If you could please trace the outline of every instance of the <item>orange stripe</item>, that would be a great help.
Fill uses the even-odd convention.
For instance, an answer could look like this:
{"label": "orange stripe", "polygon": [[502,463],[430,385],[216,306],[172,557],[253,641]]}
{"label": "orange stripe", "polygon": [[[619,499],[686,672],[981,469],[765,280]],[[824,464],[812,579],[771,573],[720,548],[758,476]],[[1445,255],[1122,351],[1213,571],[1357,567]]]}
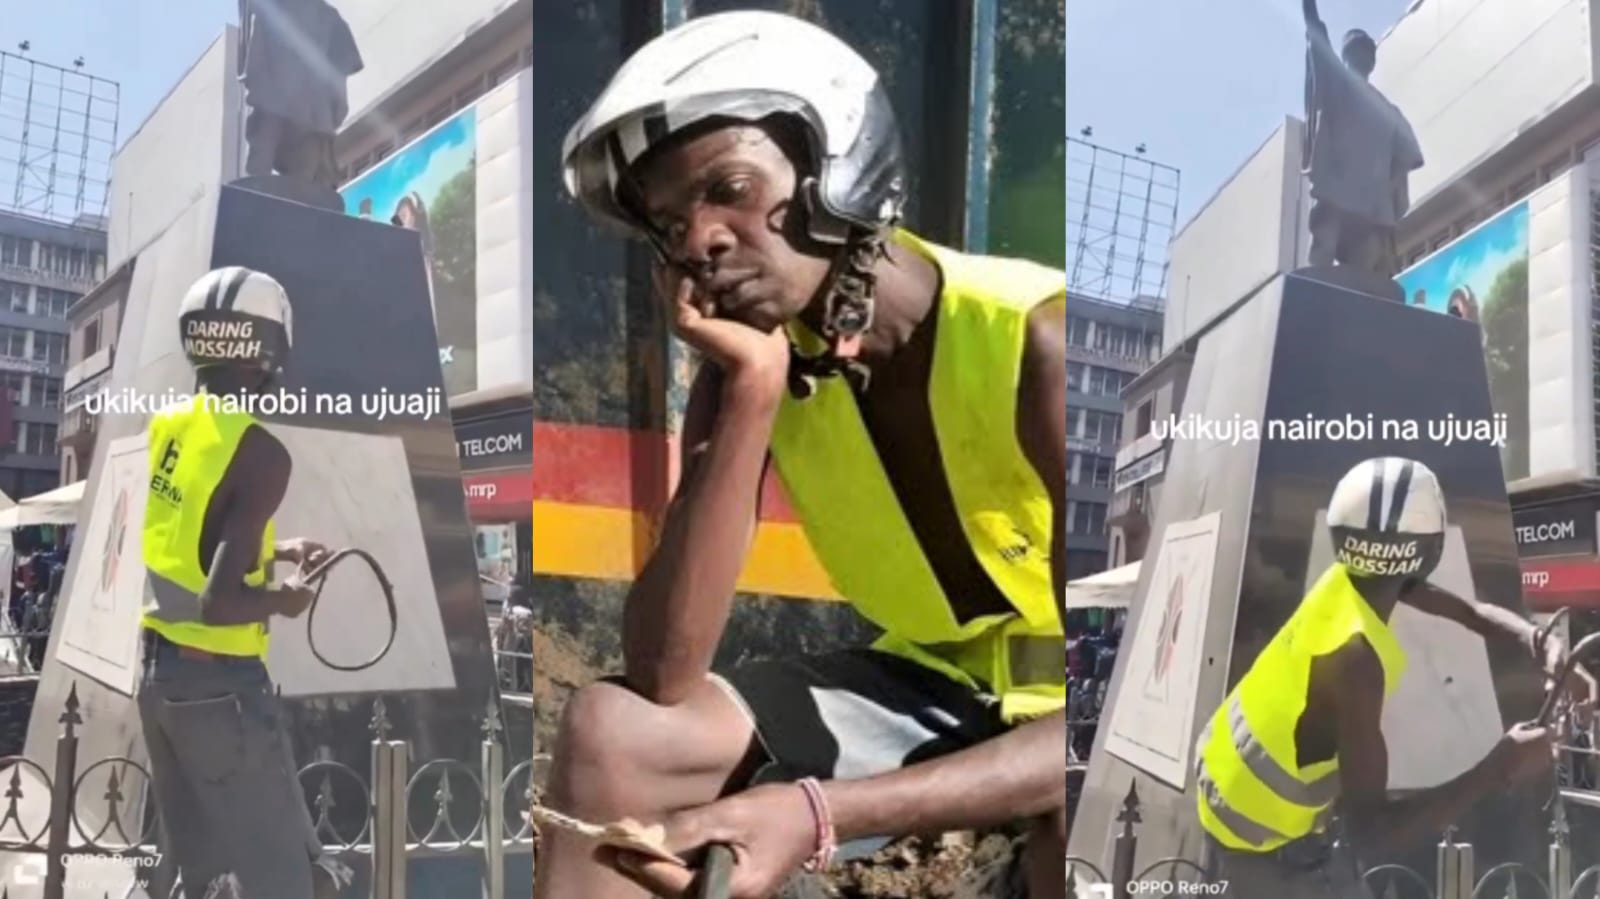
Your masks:
{"label": "orange stripe", "polygon": [[[533,571],[538,574],[628,581],[635,577],[656,543],[651,522],[641,513],[604,506],[578,505],[536,499],[533,503]],[[810,548],[799,524],[764,522],[759,525],[737,587],[739,591],[811,599],[840,600],[821,565]]]}

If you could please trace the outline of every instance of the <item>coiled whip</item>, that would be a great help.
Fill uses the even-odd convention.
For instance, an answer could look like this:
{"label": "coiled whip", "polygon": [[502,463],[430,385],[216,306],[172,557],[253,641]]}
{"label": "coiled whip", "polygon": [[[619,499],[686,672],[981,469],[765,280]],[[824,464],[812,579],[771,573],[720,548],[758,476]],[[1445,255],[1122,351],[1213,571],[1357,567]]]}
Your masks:
{"label": "coiled whip", "polygon": [[[374,666],[386,656],[395,642],[398,628],[398,612],[393,587],[379,564],[371,554],[359,548],[345,548],[333,552],[317,566],[296,575],[299,582],[308,585],[315,584],[315,592],[307,616],[307,641],[311,652],[316,659],[331,669],[344,672],[360,671]],[[327,659],[316,646],[314,621],[328,573],[335,565],[348,557],[358,557],[365,561],[380,586],[386,602],[389,621],[388,636],[381,649],[368,660],[352,665],[340,664]]]}

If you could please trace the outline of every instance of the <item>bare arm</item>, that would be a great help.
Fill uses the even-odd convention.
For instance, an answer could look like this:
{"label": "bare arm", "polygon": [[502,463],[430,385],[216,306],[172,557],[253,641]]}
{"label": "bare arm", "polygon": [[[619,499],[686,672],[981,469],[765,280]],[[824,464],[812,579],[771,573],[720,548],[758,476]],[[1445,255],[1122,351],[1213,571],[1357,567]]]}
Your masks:
{"label": "bare arm", "polygon": [[212,625],[234,625],[264,622],[274,615],[286,613],[289,591],[277,588],[248,586],[244,582],[245,575],[258,566],[265,527],[284,498],[292,465],[286,450],[274,440],[260,439],[261,435],[247,433],[234,464],[251,474],[228,492],[220,535],[200,598],[204,624]]}
{"label": "bare arm", "polygon": [[1504,780],[1498,755],[1491,753],[1474,767],[1450,781],[1401,798],[1391,798],[1388,792],[1387,748],[1381,729],[1383,674],[1377,655],[1363,639],[1357,639],[1332,655],[1321,657],[1313,664],[1313,682],[1325,686],[1320,695],[1331,697],[1336,709],[1338,759],[1343,808],[1350,826],[1349,836],[1360,851],[1400,849],[1441,830],[1461,817],[1483,796],[1500,788]]}
{"label": "bare arm", "polygon": [[1066,789],[1067,728],[1065,711],[1027,723],[1005,734],[955,753],[866,779],[828,781],[824,787],[839,842],[874,835],[899,835],[977,829],[1047,814],[1063,805]]}
{"label": "bare arm", "polygon": [[1035,308],[1030,315],[1023,359],[1017,411],[1017,438],[1024,453],[1040,476],[1052,501],[1052,528],[1050,552],[1054,596],[1064,623],[1066,553],[1064,547],[1066,516],[1066,437],[1067,433],[1065,295]]}
{"label": "bare arm", "polygon": [[1426,613],[1455,622],[1488,639],[1507,639],[1515,641],[1531,652],[1536,626],[1515,613],[1492,604],[1462,597],[1430,583],[1423,582],[1402,595],[1403,601]]}
{"label": "bare arm", "polygon": [[778,402],[745,381],[725,379],[714,365],[705,364],[695,378],[686,410],[683,440],[683,478],[665,517],[661,541],[630,590],[624,612],[623,645],[627,681],[634,690],[657,704],[671,705],[683,701],[705,677],[725,626],[740,573],[754,535],[760,488]]}

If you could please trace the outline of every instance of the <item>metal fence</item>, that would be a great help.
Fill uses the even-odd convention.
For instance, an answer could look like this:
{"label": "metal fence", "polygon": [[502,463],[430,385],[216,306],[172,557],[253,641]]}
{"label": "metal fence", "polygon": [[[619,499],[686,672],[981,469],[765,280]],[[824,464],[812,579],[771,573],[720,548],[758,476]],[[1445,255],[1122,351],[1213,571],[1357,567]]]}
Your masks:
{"label": "metal fence", "polygon": [[[372,705],[370,768],[365,774],[336,761],[315,761],[299,770],[300,783],[314,796],[309,805],[326,853],[352,867],[370,871],[372,899],[405,899],[408,859],[453,857],[482,859],[484,897],[505,899],[505,858],[533,852],[534,833],[525,813],[532,803],[535,759],[526,759],[506,770],[499,712],[493,702],[487,710],[478,759],[471,762],[450,758],[413,762],[409,741],[390,738],[391,727],[381,697]],[[82,768],[78,754],[79,701],[74,683],[64,704],[52,771],[23,756],[0,757],[0,781],[6,803],[0,815],[0,851],[37,854],[44,858],[43,899],[64,899],[68,857],[121,860],[129,867],[142,868],[162,858],[152,840],[157,820],[150,801],[143,802],[144,818],[134,826],[123,820],[130,795],[149,789],[149,771],[130,757],[107,757]],[[90,790],[97,790],[106,810],[103,823],[85,826],[78,801]],[[49,798],[47,820],[24,822],[24,802],[36,788]],[[476,807],[461,805],[464,791],[476,794]],[[431,800],[416,801],[420,791],[432,789]]]}
{"label": "metal fence", "polygon": [[[1600,895],[1600,863],[1575,874],[1566,809],[1567,800],[1600,805],[1600,795],[1564,790],[1552,813],[1546,868],[1537,869],[1515,862],[1501,863],[1478,872],[1473,845],[1456,841],[1454,829],[1447,831],[1436,848],[1433,877],[1399,864],[1376,865],[1362,875],[1372,895],[1381,899],[1597,899]],[[1136,870],[1140,801],[1132,785],[1116,820],[1120,831],[1115,835],[1110,876],[1089,860],[1069,856],[1066,860],[1068,895],[1088,899],[1131,899],[1138,896],[1190,895],[1217,895],[1230,888],[1225,880],[1212,880],[1202,865],[1185,858],[1163,858]]]}
{"label": "metal fence", "polygon": [[[1571,804],[1600,809],[1600,792],[1561,787],[1550,816],[1546,866],[1540,870],[1517,862],[1495,864],[1480,872],[1472,844],[1457,841],[1455,828],[1448,830],[1434,849],[1434,869],[1431,876],[1404,865],[1384,864],[1365,870],[1362,876],[1375,899],[1600,899],[1600,863],[1575,873],[1567,806]],[[1141,805],[1135,786],[1131,784],[1117,818],[1109,873],[1084,857],[1066,857],[1067,896],[1082,899],[1131,899],[1146,896],[1237,894],[1223,878],[1213,879],[1203,865],[1187,858],[1167,857],[1136,868]],[[1573,762],[1595,756],[1593,749],[1562,746],[1561,779],[1566,783],[1572,777]]]}

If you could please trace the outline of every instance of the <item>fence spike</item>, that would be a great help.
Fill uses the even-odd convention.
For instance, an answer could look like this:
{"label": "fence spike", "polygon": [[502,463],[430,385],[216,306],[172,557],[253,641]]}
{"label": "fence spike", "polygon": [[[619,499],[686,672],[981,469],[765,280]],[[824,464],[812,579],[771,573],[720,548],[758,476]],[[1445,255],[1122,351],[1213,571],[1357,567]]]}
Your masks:
{"label": "fence spike", "polygon": [[1126,825],[1125,832],[1131,832],[1131,824],[1143,823],[1140,811],[1140,801],[1137,793],[1136,782],[1130,781],[1129,789],[1122,803],[1122,809],[1115,820]]}
{"label": "fence spike", "polygon": [[370,723],[370,728],[372,732],[379,741],[386,741],[392,727],[389,721],[383,697],[381,695],[375,699],[373,716]]}
{"label": "fence spike", "polygon": [[499,703],[495,698],[491,698],[487,705],[487,714],[483,729],[487,741],[495,742],[502,731],[503,727],[500,717]]}
{"label": "fence spike", "polygon": [[80,702],[77,695],[76,684],[74,680],[69,691],[69,695],[64,703],[64,711],[58,721],[66,726],[66,736],[75,736],[75,726],[82,724],[82,718],[79,714]]}

